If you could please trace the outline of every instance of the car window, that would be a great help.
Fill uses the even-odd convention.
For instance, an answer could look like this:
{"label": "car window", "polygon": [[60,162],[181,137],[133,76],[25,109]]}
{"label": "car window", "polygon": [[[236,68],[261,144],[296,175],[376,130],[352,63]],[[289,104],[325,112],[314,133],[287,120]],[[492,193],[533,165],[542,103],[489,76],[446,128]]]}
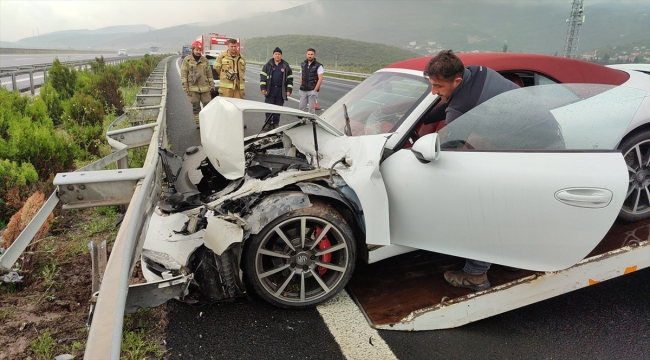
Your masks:
{"label": "car window", "polygon": [[430,84],[423,77],[406,74],[389,72],[378,72],[371,76],[341,98],[319,117],[345,133],[345,123],[344,106],[345,105],[350,122],[352,136],[386,133],[390,132],[396,124],[418,104],[430,91]]}
{"label": "car window", "polygon": [[439,132],[443,150],[556,150],[612,150],[616,148],[646,94],[643,90],[618,86],[587,84],[556,84],[516,89],[499,95],[477,106],[448,125]]}

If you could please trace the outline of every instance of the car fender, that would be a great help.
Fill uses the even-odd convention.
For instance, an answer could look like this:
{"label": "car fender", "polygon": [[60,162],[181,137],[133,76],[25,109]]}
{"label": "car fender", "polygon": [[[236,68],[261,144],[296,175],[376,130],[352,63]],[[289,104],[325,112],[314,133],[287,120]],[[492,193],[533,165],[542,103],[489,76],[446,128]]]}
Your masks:
{"label": "car fender", "polygon": [[308,195],[302,192],[278,192],[269,195],[257,204],[252,210],[251,214],[243,218],[247,223],[249,234],[257,234],[267,225],[272,221],[282,215],[291,211],[303,208],[310,207],[311,205]]}

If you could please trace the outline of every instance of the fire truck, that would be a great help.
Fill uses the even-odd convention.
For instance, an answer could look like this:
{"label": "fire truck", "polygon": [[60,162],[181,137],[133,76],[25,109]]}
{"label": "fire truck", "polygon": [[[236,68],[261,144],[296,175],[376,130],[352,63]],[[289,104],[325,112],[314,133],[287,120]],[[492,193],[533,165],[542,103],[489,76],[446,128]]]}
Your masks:
{"label": "fire truck", "polygon": [[[208,60],[210,65],[213,66],[216,59],[220,53],[228,49],[228,45],[227,41],[232,38],[224,34],[208,33],[209,34],[204,34],[197,37],[195,40],[201,42],[202,46],[202,53]],[[215,81],[215,85],[218,85],[218,75],[213,68],[213,74]],[[239,38],[236,38],[237,42],[238,51],[241,51],[241,43]]]}

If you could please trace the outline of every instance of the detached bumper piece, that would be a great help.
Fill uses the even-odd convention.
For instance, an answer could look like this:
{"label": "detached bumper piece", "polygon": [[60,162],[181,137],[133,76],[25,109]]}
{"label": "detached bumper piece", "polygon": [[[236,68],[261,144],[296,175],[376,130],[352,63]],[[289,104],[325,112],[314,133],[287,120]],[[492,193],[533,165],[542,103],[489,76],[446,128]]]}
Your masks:
{"label": "detached bumper piece", "polygon": [[195,281],[192,285],[197,285],[201,298],[201,302],[219,302],[232,300],[243,295],[245,291],[239,272],[240,246],[234,246],[225,251],[222,255],[217,255],[211,250],[203,246],[194,253],[190,259],[189,267],[193,272]]}
{"label": "detached bumper piece", "polygon": [[186,295],[188,287],[194,275],[182,275],[182,274],[168,279],[164,279],[156,282],[132,285],[129,287],[125,309],[125,313],[134,313],[140,308],[147,308],[156,307],[164,303],[173,298],[181,299]]}

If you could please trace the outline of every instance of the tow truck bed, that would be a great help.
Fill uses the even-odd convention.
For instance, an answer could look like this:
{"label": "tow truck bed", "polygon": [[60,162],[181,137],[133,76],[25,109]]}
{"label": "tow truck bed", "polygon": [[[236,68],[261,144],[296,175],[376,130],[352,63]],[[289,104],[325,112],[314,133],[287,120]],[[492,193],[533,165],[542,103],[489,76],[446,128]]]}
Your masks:
{"label": "tow truck bed", "polygon": [[513,271],[502,266],[493,265],[488,274],[492,288],[485,291],[474,293],[469,290],[450,286],[443,278],[443,272],[462,268],[464,259],[423,251],[409,253],[358,268],[348,286],[353,297],[361,307],[371,325],[376,328],[398,330],[429,330],[451,328],[524,306],[650,266],[650,221],[633,223],[616,223],[599,244],[583,261],[568,269],[556,272],[536,272],[524,270]]}

